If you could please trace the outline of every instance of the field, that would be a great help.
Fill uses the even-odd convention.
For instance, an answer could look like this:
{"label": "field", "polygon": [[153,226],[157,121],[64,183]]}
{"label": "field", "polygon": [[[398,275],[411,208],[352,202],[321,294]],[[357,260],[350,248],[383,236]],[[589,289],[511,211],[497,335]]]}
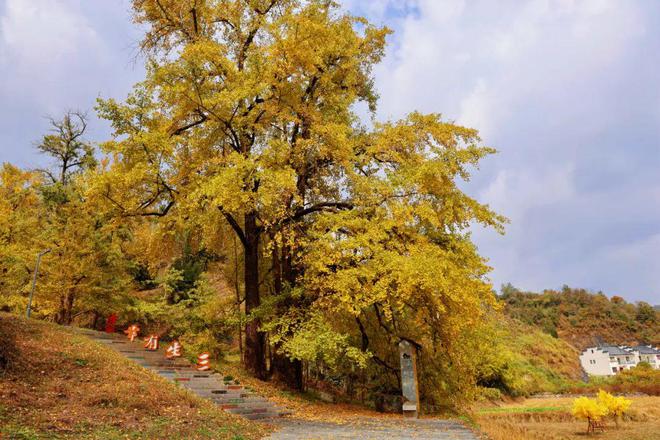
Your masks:
{"label": "field", "polygon": [[648,397],[632,397],[633,404],[618,429],[613,421],[607,420],[605,432],[587,436],[586,432],[587,422],[575,420],[570,413],[573,398],[545,398],[521,400],[494,407],[482,407],[476,410],[475,418],[478,424],[491,440],[565,440],[594,438],[600,440],[660,440],[660,397],[652,396]]}
{"label": "field", "polygon": [[224,412],[209,402],[202,400],[131,362],[117,353],[67,329],[43,322],[31,321],[0,313],[0,438],[27,440],[83,439],[87,440],[140,439],[193,439],[244,440],[260,438],[267,431],[266,427]]}

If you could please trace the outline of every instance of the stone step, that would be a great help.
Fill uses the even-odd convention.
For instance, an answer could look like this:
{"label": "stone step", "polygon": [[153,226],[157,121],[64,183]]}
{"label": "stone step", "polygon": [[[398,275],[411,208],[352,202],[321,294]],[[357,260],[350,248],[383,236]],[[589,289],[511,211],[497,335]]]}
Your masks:
{"label": "stone step", "polygon": [[213,396],[213,395],[194,393],[195,394],[201,397],[218,402],[226,402],[230,400],[239,399],[245,399],[253,396],[242,394],[233,394]]}
{"label": "stone step", "polygon": [[173,377],[179,377],[195,379],[204,378],[210,378],[214,376],[205,375],[195,370],[186,371],[186,370],[164,368],[152,368],[155,372],[169,375]]}
{"label": "stone step", "polygon": [[197,370],[189,365],[186,365],[182,363],[181,364],[167,365],[156,365],[151,367],[152,369],[161,371],[165,371],[171,373],[179,373],[182,375],[190,375],[203,374],[206,372],[201,372]]}
{"label": "stone step", "polygon": [[253,405],[274,406],[274,403],[270,402],[265,399],[257,397],[252,398],[248,396],[249,397],[213,397],[213,396],[209,398],[217,403],[230,404],[243,405],[241,404],[249,405]]}
{"label": "stone step", "polygon": [[231,412],[235,414],[269,413],[270,412],[274,413],[278,413],[279,409],[274,405],[265,405],[261,406],[244,404],[218,403],[216,403],[220,408],[228,412]]}
{"label": "stone step", "polygon": [[212,389],[193,389],[187,388],[192,392],[201,395],[212,397],[225,397],[229,396],[250,397],[261,397],[253,392],[246,390],[228,390],[220,388]]}
{"label": "stone step", "polygon": [[245,406],[223,405],[219,406],[229,413],[242,415],[249,414],[254,414],[275,413],[277,412],[275,407],[255,407]]}
{"label": "stone step", "polygon": [[175,371],[184,367],[184,364],[170,362],[165,359],[157,361],[150,361],[146,359],[141,361],[150,368],[156,370],[166,370]]}
{"label": "stone step", "polygon": [[173,381],[181,383],[184,386],[188,386],[192,388],[207,389],[219,389],[238,392],[241,391],[247,391],[244,387],[240,386],[232,385],[226,385],[221,382],[210,380],[200,380],[197,378],[186,377],[167,375]]}
{"label": "stone step", "polygon": [[229,409],[236,410],[241,410],[246,413],[252,412],[275,411],[278,409],[277,406],[272,403],[246,403],[216,402],[222,409],[229,410]]}
{"label": "stone step", "polygon": [[250,420],[261,420],[274,419],[282,417],[283,414],[279,412],[268,412],[266,413],[259,413],[245,414],[241,414],[241,416]]}
{"label": "stone step", "polygon": [[178,375],[174,374],[173,378],[180,381],[192,384],[192,383],[196,384],[200,386],[208,386],[221,387],[226,388],[225,384],[215,378],[196,377],[193,375]]}
{"label": "stone step", "polygon": [[217,397],[225,397],[240,398],[251,397],[255,396],[254,394],[246,391],[225,390],[219,389],[203,389],[187,387],[184,386],[184,388],[198,395],[203,396],[208,398]]}

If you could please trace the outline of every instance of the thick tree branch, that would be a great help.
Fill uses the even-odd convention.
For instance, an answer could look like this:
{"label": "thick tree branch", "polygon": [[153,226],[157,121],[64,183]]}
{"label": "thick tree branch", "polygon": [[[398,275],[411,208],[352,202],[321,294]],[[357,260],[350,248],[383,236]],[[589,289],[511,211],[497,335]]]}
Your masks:
{"label": "thick tree branch", "polygon": [[361,347],[362,351],[366,351],[369,345],[369,339],[364,326],[359,318],[360,317],[356,317],[356,322],[358,325],[361,335]]}
{"label": "thick tree branch", "polygon": [[316,212],[332,210],[350,210],[354,209],[354,205],[349,202],[322,202],[308,207],[297,210],[295,214],[288,218],[284,220],[284,223],[288,223],[299,220],[305,216]]}
{"label": "thick tree branch", "polygon": [[193,7],[190,11],[192,15],[193,19],[193,21],[194,31],[196,35],[200,32],[198,32],[198,27],[197,12],[195,7]]}
{"label": "thick tree branch", "polygon": [[238,223],[231,214],[227,212],[220,206],[218,208],[220,212],[221,212],[235,232],[241,242],[246,249],[249,245],[244,232]]}
{"label": "thick tree branch", "polygon": [[[132,212],[128,210],[121,204],[115,200],[110,196],[109,191],[102,195],[121,211],[121,215],[127,217],[163,217],[168,214],[168,213],[175,204],[175,200],[169,200],[162,210],[155,211],[145,211],[141,210],[137,212]],[[140,208],[144,208],[148,206],[143,204]]]}
{"label": "thick tree branch", "polygon": [[176,129],[170,134],[170,137],[178,136],[179,135],[190,129],[202,124],[208,120],[207,116],[203,114],[200,114],[200,119],[197,120]]}

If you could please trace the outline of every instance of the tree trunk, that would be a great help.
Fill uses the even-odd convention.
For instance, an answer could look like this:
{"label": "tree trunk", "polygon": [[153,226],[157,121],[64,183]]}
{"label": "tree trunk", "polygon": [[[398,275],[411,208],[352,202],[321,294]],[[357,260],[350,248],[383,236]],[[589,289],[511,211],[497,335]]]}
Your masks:
{"label": "tree trunk", "polygon": [[272,366],[274,380],[284,383],[289,388],[298,391],[304,391],[303,370],[303,366],[301,360],[292,360],[276,351],[273,355]]}
{"label": "tree trunk", "polygon": [[[280,347],[278,345],[274,350],[271,367],[272,375],[275,380],[286,384],[289,388],[300,391],[304,391],[303,366],[301,360],[291,360],[279,351]],[[283,280],[289,284],[289,287],[293,286],[296,278],[295,273],[291,264],[291,254],[290,249],[285,243],[281,251],[281,255],[278,255],[278,248],[274,247],[272,256],[273,260],[273,269],[275,289],[277,295],[282,294]],[[287,309],[293,305],[290,298],[278,304],[281,314],[285,313]]]}
{"label": "tree trunk", "polygon": [[245,326],[245,346],[244,359],[247,370],[260,379],[266,379],[267,373],[265,365],[264,352],[264,335],[260,330],[260,321],[257,319],[250,319],[249,315],[260,305],[259,282],[259,238],[260,233],[256,221],[256,214],[253,212],[245,215],[245,226],[244,230],[246,239],[244,257],[245,304],[245,310],[248,317],[248,321]]}
{"label": "tree trunk", "polygon": [[75,296],[74,292],[69,291],[64,295],[60,296],[60,307],[56,316],[56,323],[63,325],[70,325],[72,320],[72,313]]}

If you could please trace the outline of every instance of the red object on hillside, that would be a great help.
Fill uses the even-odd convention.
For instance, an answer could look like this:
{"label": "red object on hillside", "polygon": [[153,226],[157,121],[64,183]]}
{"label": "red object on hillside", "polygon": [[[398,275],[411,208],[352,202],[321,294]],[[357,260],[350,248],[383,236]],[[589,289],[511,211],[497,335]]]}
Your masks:
{"label": "red object on hillside", "polygon": [[105,332],[108,333],[115,333],[115,326],[117,319],[117,315],[113,313],[108,317],[106,321]]}

